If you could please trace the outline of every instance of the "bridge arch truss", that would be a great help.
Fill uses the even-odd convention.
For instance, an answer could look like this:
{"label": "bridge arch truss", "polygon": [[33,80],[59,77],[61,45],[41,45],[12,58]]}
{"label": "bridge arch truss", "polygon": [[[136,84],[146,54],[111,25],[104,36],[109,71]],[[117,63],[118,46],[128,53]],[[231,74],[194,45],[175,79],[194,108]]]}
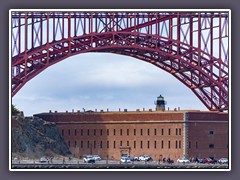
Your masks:
{"label": "bridge arch truss", "polygon": [[196,95],[207,108],[212,111],[223,111],[228,110],[229,106],[228,94],[229,84],[229,21],[229,12],[189,12],[120,12],[111,12],[95,11],[91,12],[45,11],[30,11],[26,12],[20,11],[11,11],[11,33],[12,97],[31,79],[48,67],[69,57],[78,54],[88,52],[102,52],[120,54],[131,56],[150,63],[170,73],[193,91]]}

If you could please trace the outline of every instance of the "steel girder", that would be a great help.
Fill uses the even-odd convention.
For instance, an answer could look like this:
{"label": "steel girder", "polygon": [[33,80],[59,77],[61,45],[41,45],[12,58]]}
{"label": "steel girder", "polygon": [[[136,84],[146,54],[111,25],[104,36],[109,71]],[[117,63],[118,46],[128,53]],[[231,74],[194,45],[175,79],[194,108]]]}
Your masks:
{"label": "steel girder", "polygon": [[228,12],[12,12],[12,97],[16,94],[24,84],[48,67],[70,56],[86,52],[107,52],[128,55],[149,62],[170,73],[191,89],[202,102],[209,110],[221,111],[228,110],[229,105],[228,100],[228,39],[229,35],[228,24]]}

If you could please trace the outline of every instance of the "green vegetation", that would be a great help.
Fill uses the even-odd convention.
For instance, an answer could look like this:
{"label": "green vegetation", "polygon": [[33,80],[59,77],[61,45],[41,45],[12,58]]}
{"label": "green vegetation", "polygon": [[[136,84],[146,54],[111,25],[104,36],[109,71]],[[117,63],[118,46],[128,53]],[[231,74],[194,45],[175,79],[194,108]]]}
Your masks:
{"label": "green vegetation", "polygon": [[12,109],[11,110],[12,116],[18,115],[20,112],[16,107],[16,106],[12,104]]}

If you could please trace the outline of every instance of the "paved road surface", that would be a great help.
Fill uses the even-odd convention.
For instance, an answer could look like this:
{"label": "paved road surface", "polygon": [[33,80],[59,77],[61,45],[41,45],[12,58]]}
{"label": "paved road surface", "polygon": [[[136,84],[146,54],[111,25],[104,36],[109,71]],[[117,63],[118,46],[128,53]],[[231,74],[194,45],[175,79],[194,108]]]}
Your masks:
{"label": "paved road surface", "polygon": [[140,161],[136,161],[126,164],[116,160],[105,160],[97,161],[93,164],[89,163],[84,163],[82,159],[78,159],[74,158],[70,160],[66,158],[64,163],[62,158],[53,158],[52,161],[40,162],[39,159],[30,159],[12,160],[12,168],[33,168],[37,166],[39,169],[39,167],[46,168],[63,168],[67,166],[71,168],[124,168],[215,168],[228,169],[228,165],[224,164],[225,165],[215,164],[206,164],[192,163],[188,164],[174,163],[172,164],[164,163],[156,161],[148,162]]}

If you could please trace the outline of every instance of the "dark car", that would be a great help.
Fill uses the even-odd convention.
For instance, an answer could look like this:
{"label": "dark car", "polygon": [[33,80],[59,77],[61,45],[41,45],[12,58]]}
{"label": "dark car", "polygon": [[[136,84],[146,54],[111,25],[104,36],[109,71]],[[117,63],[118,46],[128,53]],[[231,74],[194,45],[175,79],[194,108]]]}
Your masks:
{"label": "dark car", "polygon": [[139,157],[137,156],[136,156],[132,159],[135,161],[140,161]]}
{"label": "dark car", "polygon": [[214,159],[209,157],[210,158],[205,158],[203,159],[203,163],[206,163],[213,164],[217,163],[217,160]]}
{"label": "dark car", "polygon": [[210,158],[203,158],[203,163],[212,163],[212,159]]}
{"label": "dark car", "polygon": [[153,160],[152,156],[151,158],[150,156],[147,160],[148,162],[152,162]]}
{"label": "dark car", "polygon": [[199,158],[197,160],[198,163],[204,163],[203,159]]}
{"label": "dark car", "polygon": [[169,158],[167,158],[166,162],[170,164],[174,163],[174,160],[173,160]]}

